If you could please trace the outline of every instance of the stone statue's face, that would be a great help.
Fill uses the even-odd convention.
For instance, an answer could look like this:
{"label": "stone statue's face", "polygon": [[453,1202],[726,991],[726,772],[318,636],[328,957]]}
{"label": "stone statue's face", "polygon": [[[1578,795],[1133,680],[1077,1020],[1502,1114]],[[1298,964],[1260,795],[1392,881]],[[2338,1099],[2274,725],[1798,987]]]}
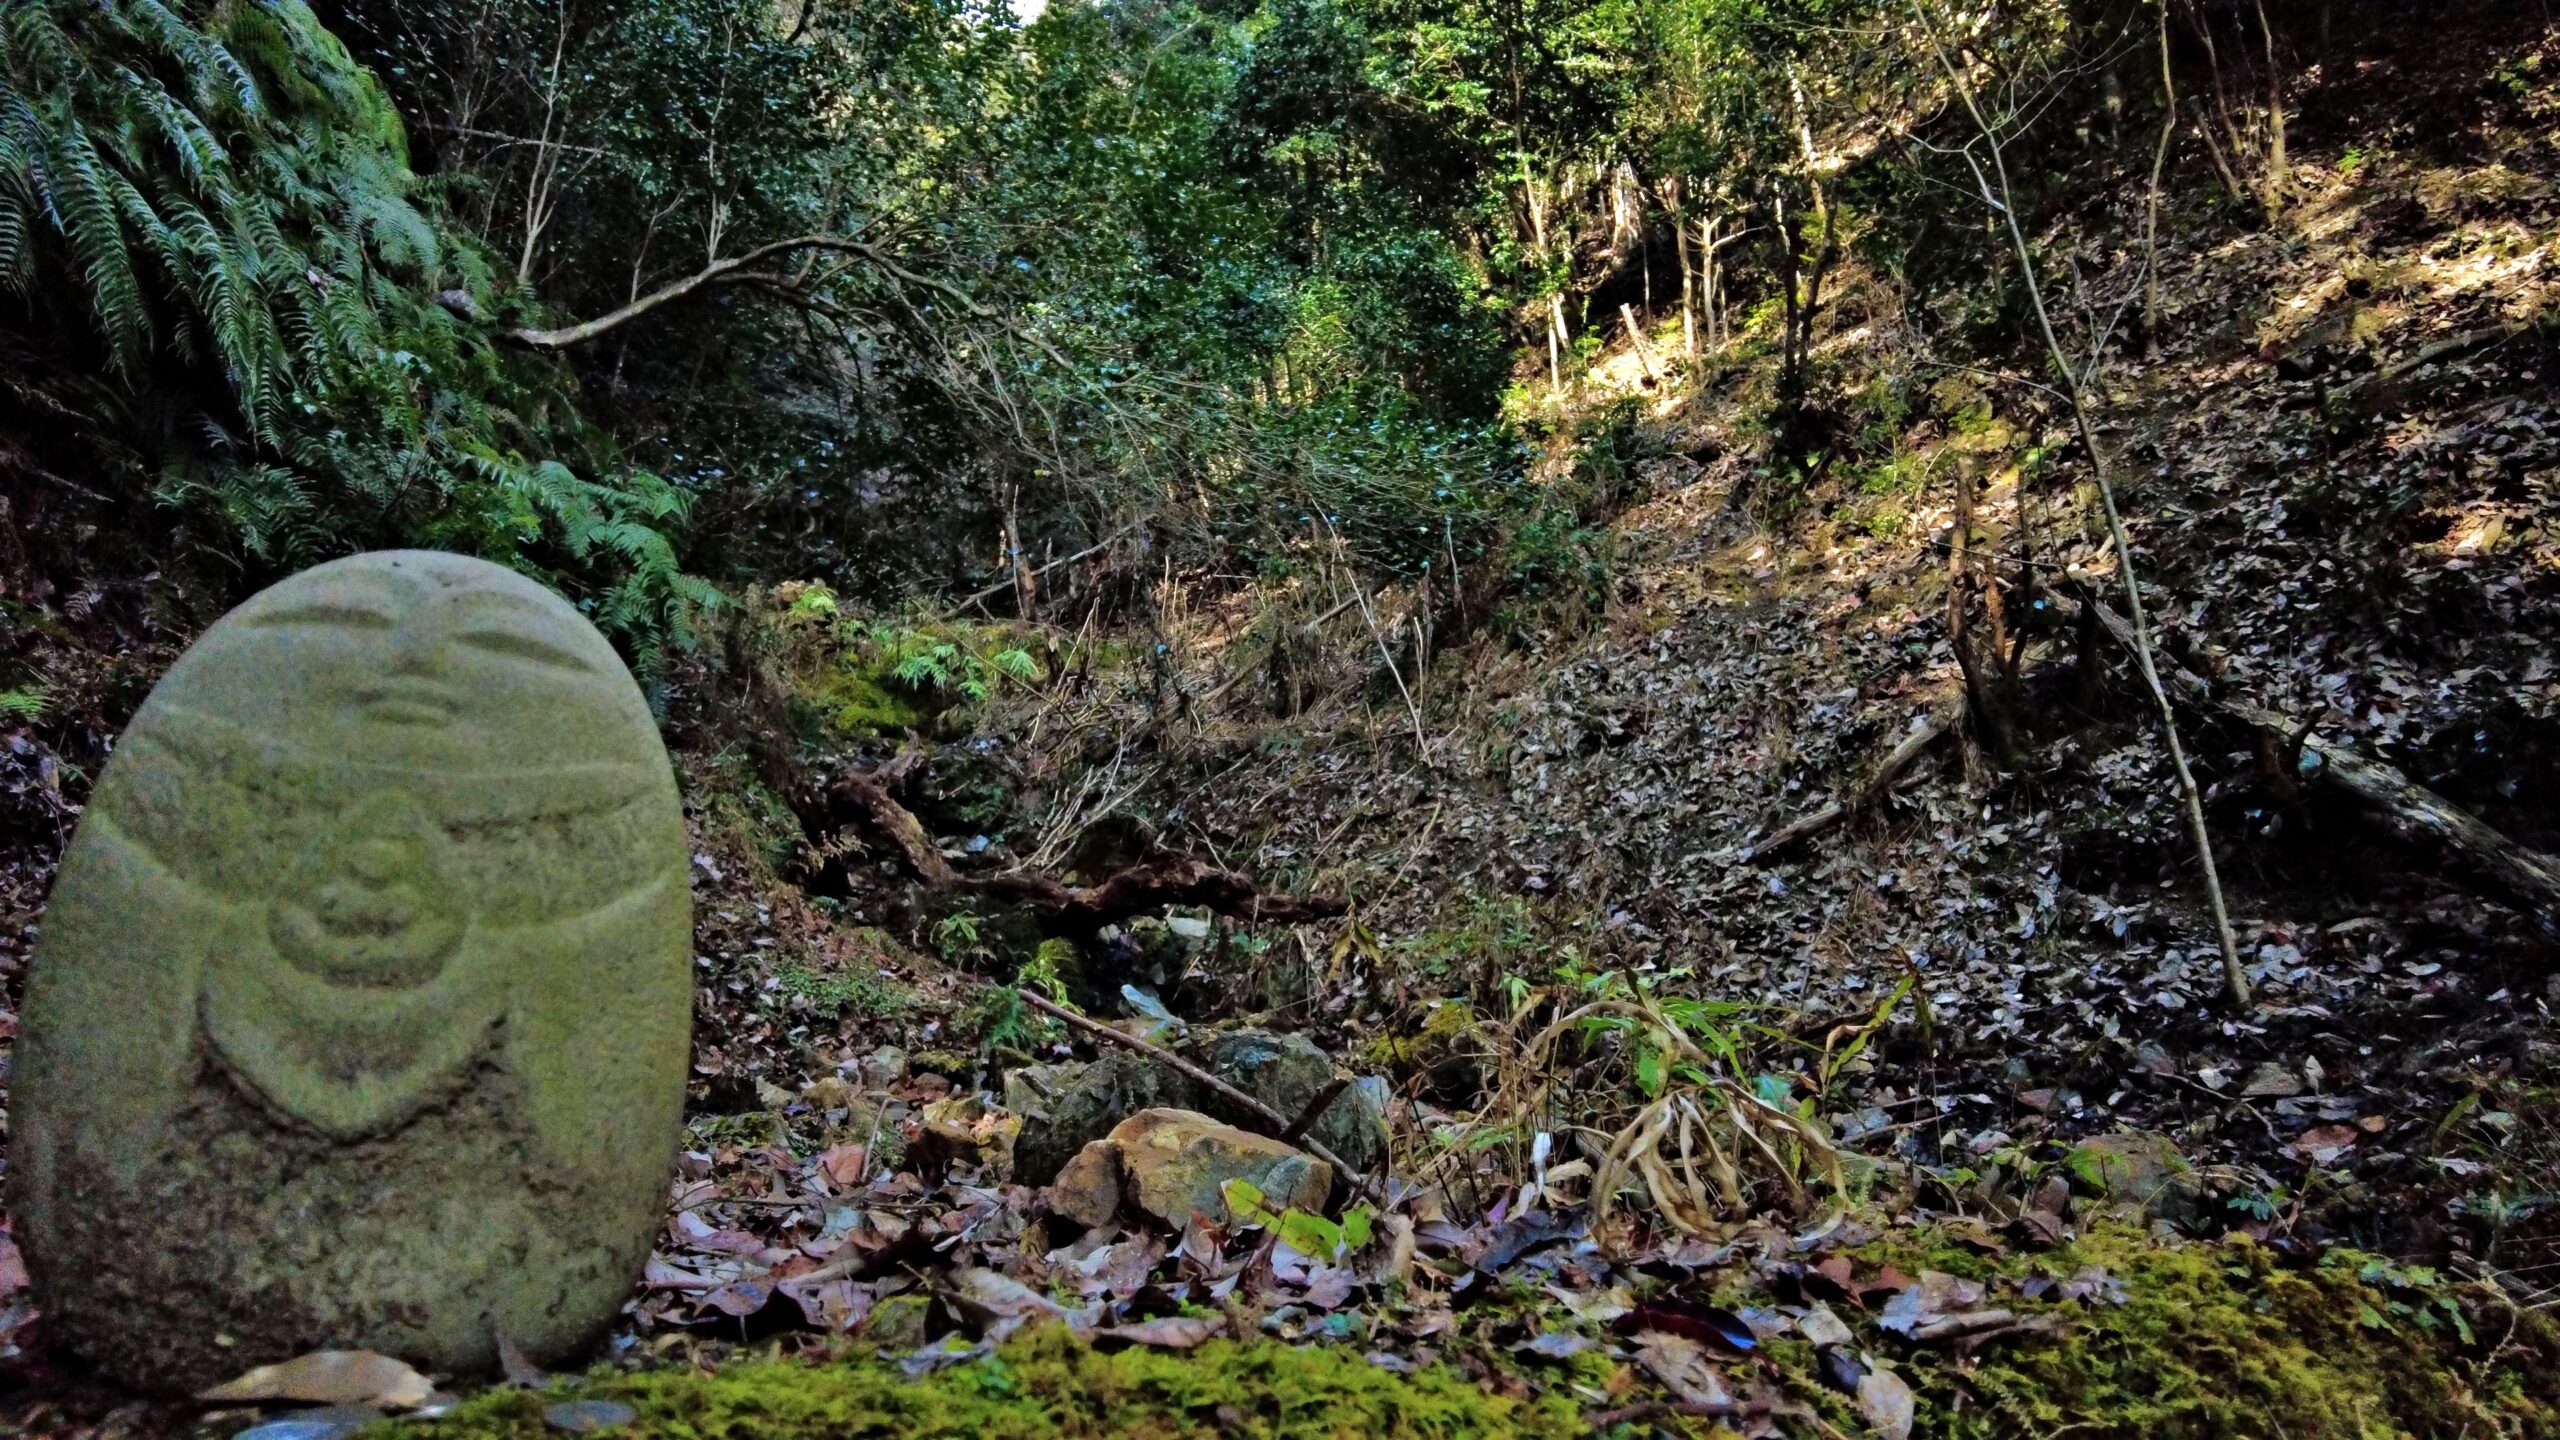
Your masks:
{"label": "stone statue's face", "polygon": [[583,760],[647,759],[613,753],[631,745],[633,696],[612,649],[547,591],[511,572],[428,552],[401,552],[322,566],[262,592],[207,635],[188,663],[220,688],[218,713],[247,731],[361,764],[416,768],[422,775],[548,770],[572,755]]}
{"label": "stone statue's face", "polygon": [[467,906],[444,834],[409,796],[388,790],[364,802],[302,855],[273,899],[268,929],[280,958],[308,975],[336,984],[381,988],[412,987],[434,978],[459,946],[468,923]]}

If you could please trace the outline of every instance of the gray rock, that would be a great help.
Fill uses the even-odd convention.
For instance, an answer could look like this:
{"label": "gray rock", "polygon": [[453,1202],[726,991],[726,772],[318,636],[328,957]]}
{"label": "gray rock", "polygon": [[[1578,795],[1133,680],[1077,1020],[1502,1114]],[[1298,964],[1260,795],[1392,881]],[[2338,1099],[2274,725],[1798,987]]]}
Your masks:
{"label": "gray rock", "polygon": [[[1015,1149],[1015,1178],[1023,1184],[1047,1184],[1086,1145],[1106,1137],[1125,1119],[1149,1108],[1192,1110],[1229,1125],[1256,1131],[1266,1122],[1240,1106],[1144,1055],[1120,1050],[1087,1065],[1026,1067],[1007,1076],[1006,1106],[1024,1116],[1024,1129]],[[1206,1038],[1186,1057],[1283,1114],[1295,1117],[1338,1072],[1334,1061],[1305,1037],[1243,1028]],[[1373,1087],[1356,1083],[1339,1095],[1310,1134],[1349,1164],[1365,1172],[1378,1164],[1387,1146],[1383,1110]]]}
{"label": "gray rock", "polygon": [[859,1081],[867,1090],[884,1091],[906,1076],[909,1066],[909,1057],[906,1051],[893,1046],[883,1046],[860,1058],[857,1067]]}
{"label": "gray rock", "polygon": [[290,1412],[255,1423],[235,1433],[233,1440],[343,1440],[386,1418],[384,1411],[370,1406],[331,1406]]}
{"label": "gray rock", "polygon": [[23,1250],[54,1335],[128,1384],[187,1391],[316,1349],[368,1347],[439,1372],[487,1372],[497,1361],[491,1316],[535,1364],[567,1362],[608,1327],[649,1250],[679,1136],[691,1006],[687,850],[673,777],[647,705],[608,643],[559,596],[504,568],[451,555],[396,551],[322,565],[260,593],[208,630],[162,680],[123,737],[61,866],[24,1008],[9,1176]]}

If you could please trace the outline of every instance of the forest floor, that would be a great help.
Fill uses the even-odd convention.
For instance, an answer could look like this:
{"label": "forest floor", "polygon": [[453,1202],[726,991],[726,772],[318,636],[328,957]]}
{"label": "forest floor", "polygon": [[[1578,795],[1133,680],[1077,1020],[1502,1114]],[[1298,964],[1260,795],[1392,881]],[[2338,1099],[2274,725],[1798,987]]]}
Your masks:
{"label": "forest floor", "polygon": [[[1150,1352],[1253,1338],[1336,1343],[1397,1374],[1442,1363],[1522,1408],[1463,1425],[1808,1434],[2560,1434],[2547,1306],[2560,1281],[2560,1059],[2551,942],[2458,859],[2405,844],[2241,733],[2188,721],[2254,1003],[2232,1006],[2157,724],[2122,655],[2060,616],[2115,584],[2087,477],[2025,362],[1940,372],[1913,406],[1844,401],[1842,463],[1773,468],[1766,345],[1748,335],[1677,379],[1651,373],[1683,347],[1676,326],[1604,355],[1556,413],[1548,476],[1613,465],[1612,573],[1583,603],[1451,610],[1413,592],[1354,596],[1318,566],[1293,589],[1180,602],[1098,664],[968,712],[900,791],[958,866],[1092,872],[1147,851],[1195,854],[1278,887],[1350,897],[1350,920],[1298,928],[1127,926],[1058,979],[1106,1016],[1133,985],[1198,1027],[1251,1017],[1391,1081],[1392,1191],[1370,1245],[1209,1229],[1068,1236],[1032,1190],[935,1148],[925,1107],[1090,1045],[1026,1022],[1002,995],[1037,939],[922,892],[858,835],[808,836],[748,755],[732,662],[707,649],[677,678],[670,719],[694,829],[700,989],[693,1117],[668,1229],[599,1389],[655,1417],[710,1403],[650,1389],[670,1362],[876,1349],[934,1376],[1051,1317]],[[2246,225],[2218,195],[2176,195],[2162,225],[2158,344],[2113,333],[2097,372],[2103,424],[2165,652],[2212,682],[2399,766],[2529,848],[2560,849],[2560,330],[2560,34],[2496,16],[2300,77],[2293,196],[2274,222]],[[63,645],[71,718],[0,731],[15,830],[0,881],[0,962],[13,994],[81,782],[61,757],[96,753],[184,636],[134,633],[112,650]],[[1958,475],[1980,480],[1962,545],[2000,585],[2022,661],[2004,736],[1958,725],[1855,815],[1777,848],[1771,835],[1858,789],[1885,756],[1963,694],[1947,620]],[[2081,316],[2139,315],[2142,191],[2095,182],[2066,227],[2040,238]],[[42,1360],[17,1258],[0,1237],[0,1347],[25,1425],[152,1434],[174,1413],[88,1392]],[[1882,277],[1851,277],[1825,361],[1848,396],[1927,349]],[[1744,1108],[1735,1081],[1773,1110],[1818,1122],[1847,1163],[1832,1189],[1805,1147],[1736,1119],[1739,1204],[1683,1139]],[[1644,1017],[1558,1062],[1536,1032],[1591,999]],[[435,1433],[540,1433],[530,1401],[501,1394]],[[1175,1422],[1282,1430],[1245,1383]],[[745,1389],[724,1399],[772,1433],[854,1433],[840,1411],[779,1420]],[[877,762],[893,745],[838,734],[795,757],[810,772]],[[1636,1052],[1668,1025],[1719,1063],[1647,1074]],[[1590,1214],[1591,1174],[1635,1154],[1633,1213]],[[1062,1363],[1014,1338],[1003,1362],[1034,1378]]]}

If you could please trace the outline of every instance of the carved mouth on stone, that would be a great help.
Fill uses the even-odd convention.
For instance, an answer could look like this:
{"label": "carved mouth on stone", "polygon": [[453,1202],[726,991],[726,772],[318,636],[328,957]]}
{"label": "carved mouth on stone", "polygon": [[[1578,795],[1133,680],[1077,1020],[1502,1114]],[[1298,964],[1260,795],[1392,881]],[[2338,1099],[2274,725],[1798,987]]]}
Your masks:
{"label": "carved mouth on stone", "polygon": [[460,713],[461,698],[439,684],[419,679],[397,677],[360,688],[355,697],[364,717],[391,725],[433,727],[451,724]]}
{"label": "carved mouth on stone", "polygon": [[313,897],[280,901],[271,924],[271,935],[284,960],[307,973],[339,984],[375,988],[404,988],[424,983],[439,974],[461,939],[464,923],[458,912],[403,887],[377,889],[358,882],[340,881],[325,886]]}

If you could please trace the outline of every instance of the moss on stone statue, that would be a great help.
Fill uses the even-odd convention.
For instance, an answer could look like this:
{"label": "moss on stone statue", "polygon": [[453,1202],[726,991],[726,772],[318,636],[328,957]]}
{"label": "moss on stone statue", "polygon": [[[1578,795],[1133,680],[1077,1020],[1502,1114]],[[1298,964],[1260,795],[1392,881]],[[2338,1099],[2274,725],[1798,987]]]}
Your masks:
{"label": "moss on stone statue", "polygon": [[1348,1349],[1218,1341],[1186,1354],[1134,1349],[1103,1354],[1050,1327],[1019,1338],[994,1357],[911,1379],[894,1366],[872,1360],[810,1365],[776,1362],[740,1363],[713,1372],[667,1371],[593,1380],[546,1393],[504,1392],[480,1396],[440,1420],[387,1427],[379,1434],[411,1440],[543,1440],[545,1408],[570,1397],[619,1400],[638,1411],[635,1423],[614,1433],[636,1440],[859,1440],[866,1437],[1062,1440],[1093,1436],[1163,1437],[1219,1436],[1226,1440],[1556,1440],[1587,1433],[1570,1404],[1556,1397],[1532,1403],[1489,1395],[1443,1369],[1395,1376]]}

